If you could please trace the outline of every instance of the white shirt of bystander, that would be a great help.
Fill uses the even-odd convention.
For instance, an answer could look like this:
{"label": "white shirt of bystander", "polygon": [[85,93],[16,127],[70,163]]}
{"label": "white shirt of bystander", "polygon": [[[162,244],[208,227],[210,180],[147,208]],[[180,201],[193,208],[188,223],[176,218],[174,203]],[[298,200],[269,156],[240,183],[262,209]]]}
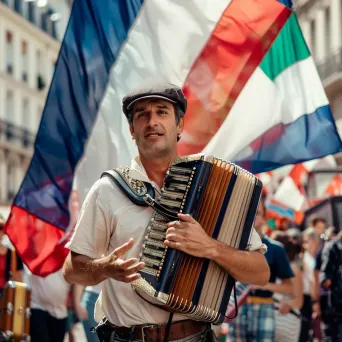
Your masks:
{"label": "white shirt of bystander", "polygon": [[26,270],[27,274],[27,280],[31,287],[31,309],[39,309],[47,312],[55,318],[59,319],[63,319],[68,316],[67,307],[67,299],[70,289],[70,284],[66,282],[63,276],[62,269],[45,277],[40,277],[35,275]]}

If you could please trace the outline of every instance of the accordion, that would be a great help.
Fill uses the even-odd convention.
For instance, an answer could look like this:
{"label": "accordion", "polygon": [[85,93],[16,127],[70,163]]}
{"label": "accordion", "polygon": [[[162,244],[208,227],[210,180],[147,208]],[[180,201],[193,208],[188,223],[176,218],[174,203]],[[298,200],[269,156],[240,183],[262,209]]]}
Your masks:
{"label": "accordion", "polygon": [[6,282],[6,285],[0,299],[0,330],[3,340],[10,341],[30,341],[30,320],[31,288],[25,283],[13,281]]}
{"label": "accordion", "polygon": [[[118,171],[130,187],[137,189],[136,194],[141,195],[146,203],[155,209],[147,228],[141,252],[140,258],[145,264],[145,268],[139,272],[142,277],[131,284],[136,293],[149,302],[171,312],[181,313],[191,319],[211,322],[218,325],[223,322],[235,281],[229,274],[214,262],[207,259],[194,257],[178,250],[166,247],[164,243],[168,221],[179,220],[177,213],[189,214],[200,223],[208,235],[221,242],[238,249],[247,249],[252,226],[262,190],[262,183],[253,175],[235,164],[217,158],[211,155],[199,154],[176,158],[169,167],[166,174],[160,197],[156,201],[153,192],[144,190],[145,184],[137,185],[136,181],[131,179],[127,180],[127,170]],[[130,197],[138,205],[137,196]]]}

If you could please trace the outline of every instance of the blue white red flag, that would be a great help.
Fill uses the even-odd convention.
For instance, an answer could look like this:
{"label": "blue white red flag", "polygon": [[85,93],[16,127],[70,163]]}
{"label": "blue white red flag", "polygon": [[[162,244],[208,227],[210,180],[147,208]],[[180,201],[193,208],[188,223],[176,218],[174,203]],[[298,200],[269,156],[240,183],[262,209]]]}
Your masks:
{"label": "blue white red flag", "polygon": [[185,122],[185,130],[179,145],[179,153],[184,155],[204,151],[239,163],[253,172],[258,173],[281,166],[321,157],[341,150],[341,142],[320,80],[300,30],[295,14],[291,11],[289,2],[246,0],[185,1],[137,0],[75,0],[35,143],[34,156],[13,204],[6,231],[23,260],[33,273],[44,276],[60,268],[68,251],[64,247],[66,232],[70,224],[70,213],[68,204],[73,187],[77,188],[81,203],[92,185],[104,170],[128,163],[138,151],[130,136],[127,122],[121,110],[121,99],[129,90],[150,78],[160,77],[181,86],[190,102]]}

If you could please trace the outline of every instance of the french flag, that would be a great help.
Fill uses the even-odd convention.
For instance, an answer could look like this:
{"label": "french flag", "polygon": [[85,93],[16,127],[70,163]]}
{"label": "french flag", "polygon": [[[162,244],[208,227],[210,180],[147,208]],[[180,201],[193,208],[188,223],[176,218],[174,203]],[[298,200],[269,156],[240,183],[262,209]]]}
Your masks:
{"label": "french flag", "polygon": [[263,0],[168,1],[162,0],[75,0],[36,139],[33,158],[26,175],[13,203],[5,230],[24,262],[35,275],[45,276],[61,268],[68,251],[64,247],[76,219],[71,217],[70,201],[75,190],[81,204],[88,191],[104,170],[127,164],[137,153],[137,149],[130,137],[128,125],[121,109],[122,97],[130,90],[148,79],[157,77],[181,86],[189,101],[185,122],[185,130],[179,144],[179,153],[183,155],[200,152],[213,153],[220,157],[236,162],[256,174],[285,165],[297,163],[341,151],[341,144],[325,93],[289,1]]}

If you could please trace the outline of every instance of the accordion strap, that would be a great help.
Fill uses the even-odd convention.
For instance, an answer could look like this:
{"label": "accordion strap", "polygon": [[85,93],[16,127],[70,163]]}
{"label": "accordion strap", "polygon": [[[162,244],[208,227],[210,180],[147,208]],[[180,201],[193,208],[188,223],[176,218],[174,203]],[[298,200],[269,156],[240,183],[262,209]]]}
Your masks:
{"label": "accordion strap", "polygon": [[137,180],[129,176],[130,167],[121,167],[111,170],[106,171],[102,173],[101,178],[108,177],[117,184],[121,191],[135,204],[141,206],[148,206],[149,204],[145,202],[144,196],[148,195],[152,198],[154,198],[154,190],[151,184],[143,181]]}
{"label": "accordion strap", "polygon": [[151,184],[143,181],[137,180],[129,176],[130,167],[121,167],[116,169],[106,171],[102,173],[101,178],[108,177],[117,184],[122,191],[131,201],[137,205],[142,206],[149,206],[151,207],[166,219],[169,221],[178,220],[177,213],[166,208],[156,201],[154,199],[154,190]]}
{"label": "accordion strap", "polygon": [[147,193],[144,197],[145,202],[150,206],[158,213],[162,216],[168,221],[170,221],[168,222],[180,220],[179,219],[177,215],[177,212],[172,211],[168,209],[156,201],[150,196]]}

